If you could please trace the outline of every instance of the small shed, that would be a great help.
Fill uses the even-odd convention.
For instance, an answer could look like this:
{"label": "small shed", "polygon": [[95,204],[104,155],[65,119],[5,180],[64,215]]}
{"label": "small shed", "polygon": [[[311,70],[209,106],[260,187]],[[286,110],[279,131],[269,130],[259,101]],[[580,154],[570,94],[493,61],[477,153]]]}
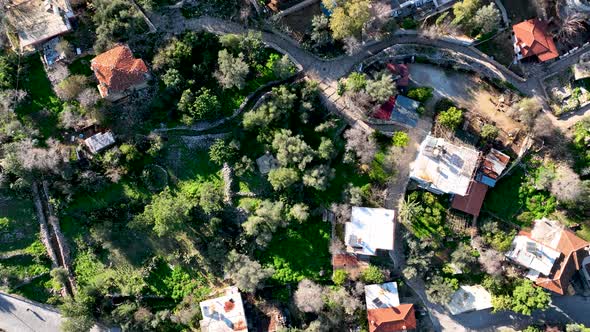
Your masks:
{"label": "small shed", "polygon": [[259,171],[264,175],[268,174],[272,169],[275,169],[279,167],[279,165],[278,161],[273,155],[268,152],[266,152],[263,156],[259,157],[256,161]]}
{"label": "small shed", "polygon": [[88,147],[91,153],[96,154],[113,145],[116,142],[113,135],[110,131],[105,133],[98,133],[84,140],[85,145]]}

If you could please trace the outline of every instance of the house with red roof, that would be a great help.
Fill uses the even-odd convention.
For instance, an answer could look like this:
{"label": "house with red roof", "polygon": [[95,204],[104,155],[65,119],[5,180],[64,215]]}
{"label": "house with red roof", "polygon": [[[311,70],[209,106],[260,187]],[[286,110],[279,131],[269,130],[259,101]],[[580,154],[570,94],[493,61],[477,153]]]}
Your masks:
{"label": "house with red roof", "polygon": [[365,294],[369,327],[369,332],[387,332],[410,331],[415,330],[417,327],[414,305],[405,303],[400,304],[397,286],[397,282],[386,282],[388,283],[368,285],[365,286]]}
{"label": "house with red roof", "polygon": [[531,280],[537,285],[561,295],[565,295],[573,275],[582,268],[584,259],[590,255],[590,243],[580,238],[572,231],[562,226],[556,221],[544,219],[534,221],[534,226],[530,232],[522,231],[514,238],[510,251],[506,255],[510,260],[528,269],[526,277]]}
{"label": "house with red roof", "polygon": [[514,40],[514,47],[517,58],[519,60],[535,56],[537,57],[539,61],[544,62],[559,57],[559,53],[551,35],[548,33],[548,24],[540,19],[529,19],[531,20],[524,21],[513,26]]}
{"label": "house with red roof", "polygon": [[94,72],[96,77],[99,82],[98,87],[101,96],[106,99],[112,101],[118,100],[130,94],[132,91],[141,89],[146,87],[149,77],[149,70],[143,60],[134,58],[133,53],[127,45],[119,45],[95,57],[91,62],[91,68]]}

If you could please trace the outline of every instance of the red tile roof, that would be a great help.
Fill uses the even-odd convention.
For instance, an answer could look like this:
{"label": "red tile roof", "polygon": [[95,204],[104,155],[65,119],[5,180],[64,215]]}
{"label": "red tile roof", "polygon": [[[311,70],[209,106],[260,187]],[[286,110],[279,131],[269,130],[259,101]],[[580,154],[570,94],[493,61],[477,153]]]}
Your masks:
{"label": "red tile roof", "polygon": [[402,87],[407,87],[409,84],[409,69],[407,65],[405,64],[393,64],[389,63],[388,65],[387,63],[387,69],[391,71],[393,74],[401,76],[396,80],[396,82],[397,86]]}
{"label": "red tile roof", "polygon": [[540,276],[535,282],[538,285],[559,294],[564,295],[573,275],[581,268],[583,259],[588,255],[588,251],[584,249],[590,245],[590,242],[585,241],[577,236],[570,229],[564,229],[561,236],[556,250],[562,253],[563,257],[560,257],[556,262],[549,276],[545,277]]}
{"label": "red tile roof", "polygon": [[559,53],[552,38],[547,31],[547,24],[543,21],[539,19],[531,19],[517,24],[513,26],[513,31],[516,39],[516,43],[519,47],[523,58],[536,55],[540,61],[545,61],[559,57]]}
{"label": "red tile roof", "polygon": [[143,60],[134,58],[132,52],[127,45],[120,45],[97,56],[91,61],[91,67],[100,83],[99,86],[102,95],[105,96],[113,92],[122,92],[136,85],[142,84],[147,80],[146,76],[148,69]]}
{"label": "red tile roof", "polygon": [[453,208],[478,217],[489,186],[478,182],[472,181],[469,189],[466,196],[454,195],[452,203]]}
{"label": "red tile roof", "polygon": [[391,96],[388,100],[388,101],[381,105],[379,108],[373,115],[374,118],[385,120],[391,120],[391,116],[394,108],[396,100],[396,96]]}
{"label": "red tile roof", "polygon": [[367,311],[369,323],[369,332],[391,332],[404,331],[416,329],[417,326],[414,308],[413,304],[401,304],[396,307],[387,308],[371,309]]}

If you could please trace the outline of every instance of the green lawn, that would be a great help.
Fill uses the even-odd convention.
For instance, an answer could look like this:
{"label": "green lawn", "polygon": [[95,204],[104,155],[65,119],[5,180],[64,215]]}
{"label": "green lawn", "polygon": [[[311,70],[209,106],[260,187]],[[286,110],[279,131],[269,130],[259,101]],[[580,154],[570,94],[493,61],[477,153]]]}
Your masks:
{"label": "green lawn", "polygon": [[55,94],[46,73],[40,58],[36,53],[24,59],[24,67],[26,68],[19,78],[19,89],[26,90],[28,97],[26,102],[22,103],[17,109],[17,113],[23,122],[29,124],[33,127],[39,129],[40,133],[45,137],[57,136],[58,115],[62,110],[63,104]]}
{"label": "green lawn", "polygon": [[32,201],[27,199],[21,199],[12,198],[4,200],[0,200],[0,219],[5,218],[9,221],[4,227],[0,227],[0,252],[19,250],[25,249],[35,241],[37,240],[39,231],[39,225],[35,213]]}
{"label": "green lawn", "polygon": [[90,67],[90,62],[93,58],[93,56],[92,55],[88,55],[77,59],[71,63],[68,67],[69,70],[71,75],[75,75],[92,76],[93,72],[91,68]]}
{"label": "green lawn", "polygon": [[519,197],[519,189],[525,180],[525,171],[518,166],[511,175],[505,177],[498,181],[495,187],[488,190],[483,206],[483,210],[488,211],[501,218],[508,221],[512,221],[516,216],[523,206]]}
{"label": "green lawn", "polygon": [[330,223],[321,221],[321,219],[313,218],[302,224],[295,224],[285,229],[278,230],[273,236],[273,238],[266,250],[258,252],[259,259],[264,265],[273,267],[275,272],[271,279],[274,282],[281,285],[295,283],[305,278],[318,281],[327,281],[331,276],[331,269],[330,254],[328,250],[330,235]]}

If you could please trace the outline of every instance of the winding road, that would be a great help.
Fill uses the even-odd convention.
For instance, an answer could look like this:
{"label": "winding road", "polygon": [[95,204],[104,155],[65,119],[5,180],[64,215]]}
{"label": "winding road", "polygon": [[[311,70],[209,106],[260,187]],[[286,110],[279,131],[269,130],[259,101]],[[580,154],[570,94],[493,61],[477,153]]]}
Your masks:
{"label": "winding road", "polygon": [[[581,54],[590,49],[588,46],[580,49],[575,54],[546,66],[539,66],[535,74],[525,78],[519,76],[473,47],[462,45],[447,39],[431,39],[420,35],[414,31],[400,31],[387,40],[366,45],[357,54],[328,60],[322,59],[300,48],[297,42],[268,26],[262,33],[264,42],[289,56],[309,78],[319,81],[327,100],[331,101],[344,118],[352,124],[363,124],[365,129],[372,130],[353,112],[349,112],[335,92],[338,79],[346,75],[363,61],[395,45],[419,45],[448,50],[459,53],[478,65],[484,67],[486,75],[510,83],[525,95],[545,98],[541,81],[546,77],[559,72],[577,62]],[[445,309],[428,301],[425,297],[423,282],[410,283],[428,308],[435,329],[439,331],[494,331],[501,326],[522,327],[533,320],[547,320],[555,322],[580,322],[590,326],[587,310],[590,306],[587,299],[579,296],[571,297],[553,297],[553,304],[547,311],[534,313],[533,318],[507,313],[493,314],[489,311],[480,311],[458,316],[450,316]],[[151,17],[158,30],[173,34],[178,34],[184,31],[197,30],[205,30],[216,34],[241,33],[248,32],[247,28],[235,23],[212,17],[184,18],[178,9]],[[547,112],[553,124],[565,132],[578,120],[590,114],[590,107],[579,111],[568,118],[558,118]],[[400,177],[386,199],[386,207],[395,208],[400,197],[399,192],[407,183],[407,177]],[[426,124],[421,124],[419,130],[412,131],[412,141],[406,155],[412,155],[430,126]],[[404,162],[399,173],[406,173],[409,163]]]}

